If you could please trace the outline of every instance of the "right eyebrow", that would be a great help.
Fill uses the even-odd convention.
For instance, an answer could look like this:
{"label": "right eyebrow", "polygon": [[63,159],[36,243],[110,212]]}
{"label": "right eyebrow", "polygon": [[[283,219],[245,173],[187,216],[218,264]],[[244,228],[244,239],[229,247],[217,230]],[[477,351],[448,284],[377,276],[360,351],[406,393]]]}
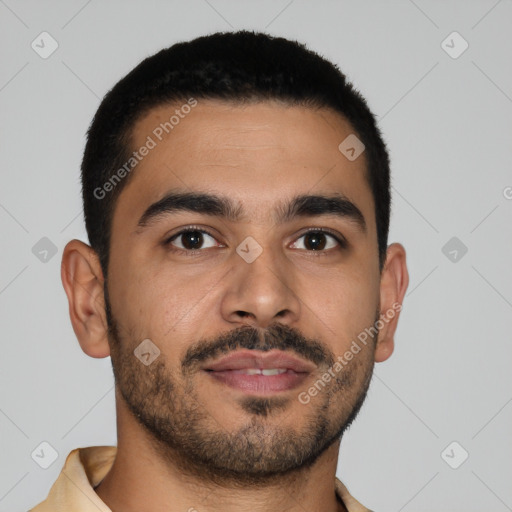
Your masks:
{"label": "right eyebrow", "polygon": [[242,220],[242,211],[241,206],[235,206],[230,198],[205,193],[187,192],[171,191],[158,201],[150,205],[139,219],[138,224],[138,228],[144,228],[164,215],[180,211],[193,212],[213,216],[221,217],[233,222]]}

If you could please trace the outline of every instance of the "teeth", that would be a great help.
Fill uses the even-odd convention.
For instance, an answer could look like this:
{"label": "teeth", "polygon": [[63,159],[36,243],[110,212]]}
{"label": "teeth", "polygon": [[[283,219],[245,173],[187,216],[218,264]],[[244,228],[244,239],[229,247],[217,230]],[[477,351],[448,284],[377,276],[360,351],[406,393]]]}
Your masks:
{"label": "teeth", "polygon": [[284,373],[288,370],[284,368],[266,369],[248,368],[250,369],[245,369],[239,370],[239,372],[244,374],[251,375],[255,375],[259,374],[263,375],[268,376],[276,375]]}
{"label": "teeth", "polygon": [[284,373],[288,370],[284,369],[262,369],[262,374],[268,376],[272,375],[276,375]]}
{"label": "teeth", "polygon": [[259,369],[243,369],[245,370],[241,370],[241,372],[248,375],[252,375],[261,374],[261,370]]}

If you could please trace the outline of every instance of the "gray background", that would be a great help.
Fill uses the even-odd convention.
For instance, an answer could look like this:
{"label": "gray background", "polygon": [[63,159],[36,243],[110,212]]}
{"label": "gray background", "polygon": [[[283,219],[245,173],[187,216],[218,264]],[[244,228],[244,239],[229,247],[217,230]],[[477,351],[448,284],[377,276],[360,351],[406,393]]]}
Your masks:
{"label": "gray background", "polygon": [[[379,511],[512,511],[512,376],[511,372],[512,244],[512,144],[512,4],[511,0],[461,1],[242,1],[213,0],[132,2],[85,0],[55,2],[0,0],[0,31],[2,54],[0,85],[1,126],[0,199],[1,256],[0,301],[2,339],[0,365],[0,512],[21,512],[45,498],[69,451],[82,445],[116,444],[113,378],[109,359],[91,359],[81,351],[69,322],[67,301],[60,280],[60,260],[65,243],[72,238],[86,239],[81,210],[79,169],[86,130],[102,96],[141,59],[176,42],[219,30],[248,28],[297,39],[336,62],[367,98],[390,147],[393,175],[393,211],[390,240],[405,244],[411,280],[397,332],[395,354],[385,363],[377,364],[369,395],[357,421],[343,439],[338,474],[359,501]],[[42,469],[30,455],[45,440],[58,452],[58,459],[47,469]],[[45,60],[30,45],[46,30],[60,46]],[[470,46],[457,58],[450,57],[464,48],[459,36],[445,39],[456,30]],[[44,253],[45,236],[55,245],[56,254]],[[449,466],[459,464],[464,449],[470,456],[457,470]],[[442,247],[454,236],[455,246]]]}

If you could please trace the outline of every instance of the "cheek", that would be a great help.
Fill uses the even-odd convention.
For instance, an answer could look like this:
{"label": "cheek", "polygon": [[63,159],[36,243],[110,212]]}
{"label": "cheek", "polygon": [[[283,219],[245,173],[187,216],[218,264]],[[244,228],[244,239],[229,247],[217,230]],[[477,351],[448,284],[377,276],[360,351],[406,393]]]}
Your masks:
{"label": "cheek", "polygon": [[316,285],[312,286],[313,282],[304,281],[302,289],[310,291],[304,301],[309,307],[314,316],[313,320],[325,334],[326,339],[333,339],[332,349],[336,352],[343,352],[358,335],[374,323],[379,301],[379,289],[378,284],[364,276],[362,272],[346,270],[334,272],[321,282],[314,278]]}
{"label": "cheek", "polygon": [[215,289],[222,277],[221,272],[200,272],[198,268],[192,272],[192,266],[188,269],[180,269],[172,265],[143,263],[124,269],[124,280],[119,273],[117,281],[119,285],[116,293],[118,315],[128,322],[132,330],[138,337],[149,338],[163,351],[180,353],[186,349],[186,340],[190,338],[191,333],[197,333],[206,315],[215,315],[210,298],[216,296]]}

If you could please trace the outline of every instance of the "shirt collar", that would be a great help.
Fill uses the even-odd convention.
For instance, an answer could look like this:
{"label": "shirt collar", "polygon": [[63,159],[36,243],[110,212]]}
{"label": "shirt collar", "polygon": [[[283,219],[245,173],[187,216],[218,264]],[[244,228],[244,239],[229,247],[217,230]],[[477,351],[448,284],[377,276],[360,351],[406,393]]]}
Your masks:
{"label": "shirt collar", "polygon": [[[46,500],[30,510],[30,512],[53,512],[73,510],[75,512],[112,512],[93,490],[104,478],[112,466],[117,452],[117,446],[92,446],[72,450],[67,457],[62,470],[58,478],[51,488]],[[342,501],[349,512],[371,512],[351,496],[346,487],[339,479],[335,477],[335,489],[338,499]]]}

